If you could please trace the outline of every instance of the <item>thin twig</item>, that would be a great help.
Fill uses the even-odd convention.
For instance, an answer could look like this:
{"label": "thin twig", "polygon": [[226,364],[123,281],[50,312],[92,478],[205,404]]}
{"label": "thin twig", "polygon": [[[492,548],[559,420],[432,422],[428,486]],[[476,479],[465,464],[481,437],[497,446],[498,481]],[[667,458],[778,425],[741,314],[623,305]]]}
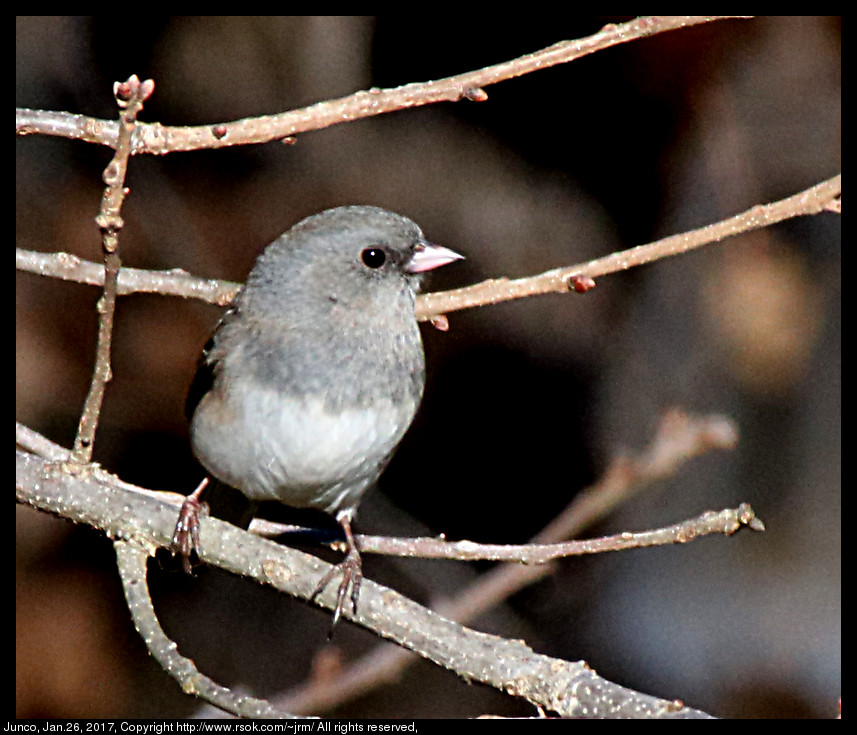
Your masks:
{"label": "thin twig", "polygon": [[[121,296],[139,293],[150,293],[196,299],[222,306],[230,304],[240,288],[240,284],[225,280],[207,279],[194,276],[179,268],[161,271],[123,267],[118,274],[117,294]],[[95,286],[104,286],[104,265],[87,260],[66,252],[39,252],[16,248],[16,269],[22,271],[66,281]]]}
{"label": "thin twig", "polygon": [[680,408],[675,407],[663,412],[648,448],[635,455],[616,455],[599,481],[578,493],[564,510],[532,539],[531,543],[546,544],[555,543],[578,536],[585,528],[606,518],[617,507],[650,486],[674,476],[689,460],[716,451],[732,451],[738,445],[738,428],[728,417],[716,414],[704,415],[689,414]]}
{"label": "thin twig", "polygon": [[[500,64],[434,81],[410,84],[390,89],[373,88],[338,99],[320,102],[308,107],[275,115],[190,127],[171,127],[155,123],[139,125],[134,136],[133,154],[151,153],[161,155],[174,152],[269,142],[276,139],[291,142],[296,134],[407,108],[463,99],[482,101],[488,99],[483,87],[567,62],[618,44],[672,30],[721,19],[745,18],[749,16],[649,16],[616,25],[609,24],[593,35],[582,39],[560,42],[541,50]],[[117,127],[114,122],[60,112],[16,109],[16,134],[24,135],[37,133],[71,138],[116,147]]]}
{"label": "thin twig", "polygon": [[[424,321],[452,311],[499,303],[504,301],[543,294],[575,292],[576,279],[602,276],[671,256],[794,217],[809,215],[831,210],[832,203],[840,201],[841,174],[787,198],[765,205],[757,205],[734,217],[694,230],[582,263],[515,280],[504,278],[491,279],[465,288],[419,295],[417,303],[417,317]],[[199,299],[220,305],[228,305],[241,286],[233,282],[193,277],[182,270],[158,271],[124,268],[119,273],[119,294],[156,293]],[[67,253],[42,253],[18,249],[16,255],[16,269],[37,274],[90,285],[102,285],[104,278],[103,266]]]}
{"label": "thin twig", "polygon": [[768,204],[755,206],[738,215],[707,226],[593,260],[583,264],[555,269],[535,276],[512,280],[503,278],[490,280],[469,287],[424,295],[417,307],[418,316],[422,318],[468,308],[542,294],[574,291],[575,279],[588,278],[593,279],[689,251],[732,236],[762,228],[793,217],[816,214],[826,210],[841,196],[841,178],[840,174],[787,198]]}
{"label": "thin twig", "polygon": [[112,377],[111,360],[111,348],[114,316],[117,296],[117,284],[121,263],[118,247],[118,235],[124,223],[120,215],[121,207],[127,192],[124,185],[128,161],[131,154],[131,142],[137,116],[155,86],[151,79],[141,83],[135,75],[125,82],[114,85],[114,96],[121,110],[118,142],[115,154],[103,173],[105,188],[99,213],[96,220],[102,235],[102,245],[105,257],[103,294],[98,303],[99,323],[95,363],[89,391],[82,411],[71,460],[82,467],[91,461],[94,439],[106,387]]}
{"label": "thin twig", "polygon": [[703,535],[718,534],[730,535],[746,525],[756,530],[764,530],[764,525],[746,502],[737,508],[705,512],[699,516],[663,528],[639,532],[624,532],[598,538],[550,544],[484,544],[465,540],[452,542],[429,538],[412,539],[370,536],[359,536],[360,553],[382,553],[386,555],[410,558],[443,559],[515,562],[532,565],[541,565],[561,558],[687,542]]}
{"label": "thin twig", "polygon": [[[617,506],[653,483],[671,477],[687,460],[714,450],[732,450],[737,444],[737,428],[724,416],[691,416],[678,408],[665,411],[649,449],[635,457],[619,456],[614,459],[599,482],[577,494],[574,499],[551,523],[524,545],[481,544],[466,540],[451,541],[435,538],[397,538],[356,534],[361,553],[401,557],[516,562],[526,564],[542,564],[559,558],[670,543],[683,543],[698,529],[704,533],[725,532],[744,524],[763,531],[762,523],[753,517],[749,506],[727,511],[719,521],[713,519],[710,512],[667,528],[637,533],[625,532],[611,536],[579,541],[568,541],[588,526],[606,517]],[[307,529],[254,518],[250,531],[271,537]],[[516,567],[497,567],[509,571],[508,594],[487,599],[484,604],[493,605],[520,588],[515,579]],[[471,603],[480,597],[476,590],[470,588],[463,596]],[[527,584],[535,580],[531,571],[523,571]],[[463,622],[453,610],[447,613]],[[546,576],[549,570],[542,570],[538,576]]]}

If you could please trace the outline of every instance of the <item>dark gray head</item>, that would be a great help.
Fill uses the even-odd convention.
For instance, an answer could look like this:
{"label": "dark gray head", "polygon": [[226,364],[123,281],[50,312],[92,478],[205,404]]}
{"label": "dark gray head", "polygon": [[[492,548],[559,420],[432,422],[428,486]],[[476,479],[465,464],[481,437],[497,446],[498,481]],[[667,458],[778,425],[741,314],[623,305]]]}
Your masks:
{"label": "dark gray head", "polygon": [[415,223],[400,215],[372,206],[345,206],[308,217],[269,245],[258,259],[232,309],[222,321],[205,358],[209,368],[222,361],[220,371],[252,374],[259,384],[289,386],[296,391],[324,393],[326,405],[369,402],[380,391],[397,391],[418,396],[422,389],[424,359],[419,331],[413,310],[419,274],[462,257],[453,251],[428,243]]}
{"label": "dark gray head", "polygon": [[368,310],[399,307],[403,299],[412,302],[422,273],[462,257],[453,251],[428,243],[418,225],[404,216],[373,206],[344,206],[327,210],[300,221],[266,248],[248,277],[244,298],[251,302],[254,310],[283,314],[292,305],[303,310],[313,303],[314,315],[348,305],[349,309]]}

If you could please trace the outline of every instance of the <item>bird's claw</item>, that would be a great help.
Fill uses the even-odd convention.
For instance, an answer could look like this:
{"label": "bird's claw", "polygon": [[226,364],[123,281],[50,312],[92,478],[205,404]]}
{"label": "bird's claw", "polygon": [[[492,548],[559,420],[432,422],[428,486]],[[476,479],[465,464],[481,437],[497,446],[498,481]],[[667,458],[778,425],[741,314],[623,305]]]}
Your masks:
{"label": "bird's claw", "polygon": [[181,559],[183,568],[186,573],[191,574],[192,570],[191,558],[195,555],[198,559],[201,555],[200,527],[199,518],[201,512],[205,512],[207,506],[199,501],[200,495],[208,483],[207,477],[194,492],[186,498],[181,507],[172,538],[170,548],[173,554]]}
{"label": "bird's claw", "polygon": [[350,597],[352,613],[356,613],[360,590],[363,578],[361,557],[357,549],[353,548],[347,554],[346,558],[338,564],[332,567],[318,583],[310,597],[311,601],[321,593],[332,580],[337,573],[342,573],[342,577],[337,594],[337,599],[330,630],[329,638],[332,637],[333,631],[345,608],[346,600]]}

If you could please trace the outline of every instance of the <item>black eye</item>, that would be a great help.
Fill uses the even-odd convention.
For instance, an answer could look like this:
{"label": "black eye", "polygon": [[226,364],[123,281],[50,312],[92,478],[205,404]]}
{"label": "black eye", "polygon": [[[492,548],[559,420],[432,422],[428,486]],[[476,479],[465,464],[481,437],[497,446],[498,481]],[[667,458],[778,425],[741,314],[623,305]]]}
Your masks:
{"label": "black eye", "polygon": [[375,269],[380,268],[385,262],[387,257],[386,253],[383,249],[376,247],[365,248],[361,253],[361,260],[367,267]]}

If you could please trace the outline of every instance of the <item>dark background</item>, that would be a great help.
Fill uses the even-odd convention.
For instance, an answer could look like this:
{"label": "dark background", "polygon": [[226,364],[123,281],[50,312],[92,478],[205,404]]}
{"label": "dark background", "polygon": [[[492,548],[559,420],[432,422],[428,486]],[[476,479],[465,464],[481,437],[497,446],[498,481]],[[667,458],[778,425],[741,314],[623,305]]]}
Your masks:
{"label": "dark background", "polygon": [[[601,473],[620,450],[645,448],[665,408],[728,414],[741,428],[739,448],[689,462],[676,477],[633,500],[589,534],[656,527],[744,501],[752,503],[768,532],[563,562],[556,575],[516,596],[473,626],[526,641],[540,653],[587,662],[608,679],[727,717],[831,717],[840,693],[840,220],[826,214],[790,222],[602,280],[587,296],[548,296],[453,314],[448,334],[425,328],[429,377],[424,407],[388,471],[360,508],[359,531],[397,535],[436,533],[491,542],[524,542]],[[124,265],[146,268],[183,268],[197,275],[242,280],[262,247],[302,217],[330,206],[366,202],[401,212],[420,223],[429,238],[466,254],[469,260],[435,273],[430,288],[452,288],[495,276],[518,277],[589,259],[722,219],[758,203],[784,197],[840,172],[841,30],[839,17],[770,17],[716,22],[625,44],[567,64],[486,88],[490,100],[416,108],[298,136],[298,142],[132,159],[120,250]],[[506,60],[628,18],[566,15],[473,20],[431,15],[363,17],[170,17],[143,13],[136,17],[18,17],[16,33],[16,104],[114,119],[112,83],[134,74],[157,81],[141,119],[173,125],[214,123],[282,111],[367,88],[440,78]],[[192,716],[206,711],[158,669],[131,627],[106,538],[19,506],[16,533],[16,701],[18,717]],[[130,296],[119,301],[113,366],[94,458],[124,479],[154,488],[188,492],[202,475],[189,450],[182,403],[200,350],[219,315],[216,307],[162,296]],[[208,676],[262,697],[303,681],[320,651],[350,659],[379,643],[346,623],[326,645],[327,613],[206,569],[197,579],[154,573],[156,602],[166,628]],[[16,419],[70,447],[91,374],[96,327],[95,288],[17,274]],[[100,260],[97,213],[109,150],[64,139],[30,136],[16,140],[16,245]],[[340,716],[406,717],[533,713],[525,704],[420,662],[399,681],[335,711]],[[482,569],[475,565],[370,559],[366,574],[422,601],[455,594]]]}

